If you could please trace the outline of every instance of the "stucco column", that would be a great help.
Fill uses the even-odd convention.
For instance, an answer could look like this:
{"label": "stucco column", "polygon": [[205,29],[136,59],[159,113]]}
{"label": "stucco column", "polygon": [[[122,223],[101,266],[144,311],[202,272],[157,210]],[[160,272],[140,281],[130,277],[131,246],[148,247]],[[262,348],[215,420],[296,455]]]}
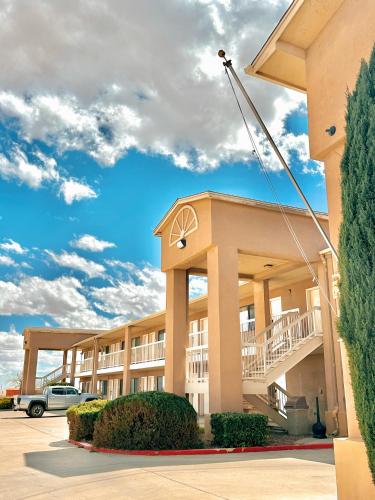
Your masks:
{"label": "stucco column", "polygon": [[34,394],[36,389],[35,388],[35,383],[37,366],[38,354],[38,348],[31,348],[29,351],[29,357],[28,361],[26,381],[25,390],[24,394]]}
{"label": "stucco column", "polygon": [[63,351],[62,367],[63,365],[62,372],[62,381],[65,382],[66,382],[67,370],[66,366],[67,364],[68,351],[66,350]]}
{"label": "stucco column", "polygon": [[21,394],[27,394],[26,390],[27,386],[28,370],[29,365],[30,351],[29,349],[25,349],[24,352],[24,360],[22,377],[21,390]]}
{"label": "stucco column", "polygon": [[207,253],[208,283],[208,352],[209,374],[209,413],[228,411],[243,411],[241,352],[239,306],[238,259],[238,253],[236,248],[229,248],[213,247]]}
{"label": "stucco column", "polygon": [[322,256],[322,262],[318,267],[318,277],[320,285],[320,298],[322,317],[325,372],[327,394],[328,414],[326,420],[326,424],[329,432],[335,431],[338,426],[339,435],[343,436],[347,435],[347,420],[342,360],[340,347],[339,336],[336,325],[337,321],[337,317],[327,300],[329,299],[334,308],[336,307],[336,301],[333,297],[332,288],[332,275],[334,271],[332,257],[330,253],[324,253]]}
{"label": "stucco column", "polygon": [[269,296],[269,280],[260,280],[253,282],[254,299],[255,319],[255,332],[258,333],[271,324],[271,320]]}
{"label": "stucco column", "polygon": [[185,395],[185,352],[188,337],[187,333],[188,329],[188,276],[186,270],[172,269],[167,271],[166,276],[166,343],[165,366],[165,390],[182,396]]}
{"label": "stucco column", "polygon": [[75,381],[76,363],[77,349],[76,347],[72,349],[72,355],[71,362],[69,380],[70,378],[70,382],[73,386],[75,385]]}
{"label": "stucco column", "polygon": [[124,354],[124,359],[123,382],[123,395],[130,394],[130,390],[131,372],[130,368],[131,360],[131,347],[132,327],[125,327],[124,339],[125,343]]}
{"label": "stucco column", "polygon": [[91,379],[91,391],[95,393],[97,392],[97,372],[98,364],[99,348],[99,344],[98,340],[94,337],[93,356],[92,376]]}

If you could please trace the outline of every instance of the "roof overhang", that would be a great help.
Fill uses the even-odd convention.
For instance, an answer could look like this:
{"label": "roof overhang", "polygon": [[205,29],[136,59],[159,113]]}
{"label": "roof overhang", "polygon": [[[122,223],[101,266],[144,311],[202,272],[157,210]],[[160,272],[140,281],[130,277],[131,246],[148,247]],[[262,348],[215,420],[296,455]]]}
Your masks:
{"label": "roof overhang", "polygon": [[[208,191],[185,197],[178,198],[167,212],[154,231],[154,236],[160,236],[165,226],[176,211],[179,206],[199,200],[207,199],[223,201],[229,203],[239,204],[247,206],[260,208],[268,210],[280,211],[279,205],[277,203],[273,203],[232,195]],[[284,205],[283,206],[284,211],[288,213],[302,215],[308,217],[310,217],[306,209]],[[324,213],[317,213],[318,217],[328,221],[328,215]]]}
{"label": "roof overhang", "polygon": [[306,58],[307,50],[340,6],[344,0],[331,0],[327,1],[315,0],[294,0],[264,44],[252,63],[245,68],[245,72],[249,75],[258,77],[305,93],[307,89],[306,76]]}

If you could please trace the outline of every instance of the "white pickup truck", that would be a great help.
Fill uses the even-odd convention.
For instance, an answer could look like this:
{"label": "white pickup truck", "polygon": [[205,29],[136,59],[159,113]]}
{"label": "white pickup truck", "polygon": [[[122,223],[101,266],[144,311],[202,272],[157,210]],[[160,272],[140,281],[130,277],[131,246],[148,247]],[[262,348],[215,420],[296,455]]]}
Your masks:
{"label": "white pickup truck", "polygon": [[49,386],[44,389],[43,394],[35,395],[19,395],[14,397],[13,402],[13,409],[16,411],[25,411],[28,416],[32,418],[38,418],[42,417],[45,411],[60,409],[66,409],[75,404],[92,401],[100,398],[97,394],[85,393],[81,393],[75,388],[71,386],[59,386]]}

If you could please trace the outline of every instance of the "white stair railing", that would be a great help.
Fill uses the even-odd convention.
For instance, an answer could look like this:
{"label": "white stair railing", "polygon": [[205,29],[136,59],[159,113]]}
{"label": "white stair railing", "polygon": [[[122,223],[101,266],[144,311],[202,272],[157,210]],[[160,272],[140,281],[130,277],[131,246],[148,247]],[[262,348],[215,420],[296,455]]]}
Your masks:
{"label": "white stair railing", "polygon": [[35,385],[36,389],[44,389],[48,385],[62,380],[62,379],[70,376],[70,372],[71,364],[66,364],[68,365],[63,365],[57,368],[44,376],[40,377],[36,377],[35,381]]}
{"label": "white stair railing", "polygon": [[286,403],[291,394],[286,391],[285,389],[275,382],[268,387],[268,393],[267,397],[269,406],[270,406],[277,411],[283,416],[287,419],[287,414],[285,408]]}
{"label": "white stair railing", "polygon": [[253,342],[243,343],[242,348],[242,367],[244,379],[255,379],[264,378],[268,370],[278,362],[287,357],[296,349],[309,338],[313,336],[322,334],[321,317],[320,307],[315,307],[300,315],[295,312],[289,313],[285,315],[255,336]]}

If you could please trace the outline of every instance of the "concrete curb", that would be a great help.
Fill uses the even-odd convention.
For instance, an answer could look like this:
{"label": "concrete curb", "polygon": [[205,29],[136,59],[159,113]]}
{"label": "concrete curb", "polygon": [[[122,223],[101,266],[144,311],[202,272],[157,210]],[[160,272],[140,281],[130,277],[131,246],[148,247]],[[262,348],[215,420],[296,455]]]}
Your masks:
{"label": "concrete curb", "polygon": [[252,447],[226,448],[193,449],[179,450],[126,450],[114,449],[98,448],[89,443],[76,441],[69,439],[68,442],[80,448],[83,448],[91,452],[95,452],[111,454],[128,455],[153,456],[169,456],[192,455],[203,455],[224,454],[243,453],[266,452],[279,451],[302,450],[331,449],[333,448],[333,443],[316,443],[297,445],[256,446]]}

